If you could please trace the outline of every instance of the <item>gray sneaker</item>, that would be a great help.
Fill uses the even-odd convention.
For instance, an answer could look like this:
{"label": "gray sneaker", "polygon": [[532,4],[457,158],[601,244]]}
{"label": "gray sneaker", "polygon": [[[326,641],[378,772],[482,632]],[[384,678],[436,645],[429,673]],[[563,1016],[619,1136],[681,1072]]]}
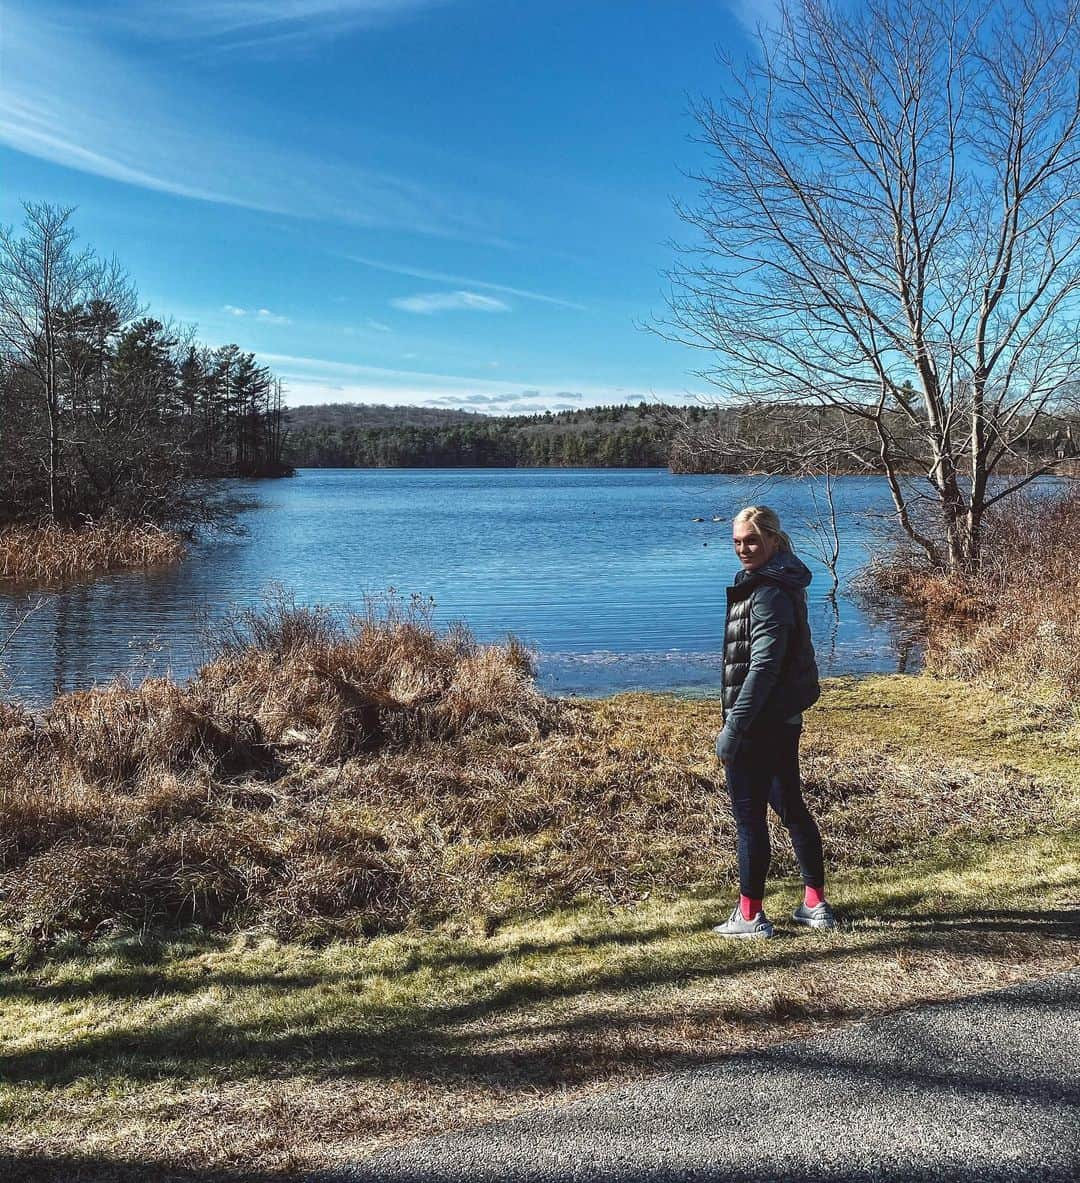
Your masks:
{"label": "gray sneaker", "polygon": [[793,920],[798,924],[817,929],[835,929],[837,925],[836,919],[828,903],[823,902],[810,909],[802,902],[793,913]]}
{"label": "gray sneaker", "polygon": [[723,937],[746,939],[762,939],[774,937],[773,924],[768,920],[763,911],[759,911],[751,920],[744,920],[740,906],[736,905],[728,919],[724,922],[713,927],[713,933]]}

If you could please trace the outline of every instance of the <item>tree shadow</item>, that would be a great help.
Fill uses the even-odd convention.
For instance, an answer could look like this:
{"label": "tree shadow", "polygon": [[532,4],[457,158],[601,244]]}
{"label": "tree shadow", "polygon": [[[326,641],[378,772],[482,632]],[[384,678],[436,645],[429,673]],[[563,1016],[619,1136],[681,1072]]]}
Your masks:
{"label": "tree shadow", "polygon": [[175,1166],[162,1161],[143,1161],[131,1159],[0,1153],[0,1178],[6,1183],[298,1183],[306,1173],[258,1169],[193,1167]]}
{"label": "tree shadow", "polygon": [[[409,1014],[367,1012],[368,1025],[361,1027],[354,1021],[312,1032],[297,1031],[292,1023],[276,1034],[259,1018],[240,1023],[219,1023],[215,1009],[155,1025],[153,1029],[87,1034],[71,1045],[0,1055],[0,1076],[9,1081],[69,1083],[95,1071],[102,1059],[122,1061],[124,1077],[145,1082],[181,1074],[189,1078],[246,1061],[254,1062],[263,1080],[331,1064],[335,1076],[373,1078],[429,1077],[474,1079],[497,1084],[521,1083],[523,1064],[509,1065],[504,1056],[467,1050],[477,1043],[475,1032],[454,1030],[479,1019],[520,1008],[597,992],[620,993],[726,975],[735,976],[850,956],[850,948],[831,943],[810,951],[791,938],[787,951],[734,964],[718,964],[712,959],[693,966],[664,967],[649,963],[590,973],[585,981],[550,983],[527,979],[499,986],[479,998],[427,1007]],[[905,942],[885,940],[864,951],[894,949]],[[572,1044],[561,1050],[571,1059],[581,1051]],[[360,970],[356,975],[338,975],[341,982],[364,977]]]}
{"label": "tree shadow", "polygon": [[[174,977],[154,967],[174,957],[176,952],[163,946],[149,948],[144,955],[125,958],[136,968],[109,970],[79,981],[39,985],[10,978],[0,980],[0,998],[25,998],[43,1001],[72,1001],[80,998],[103,997],[118,1000],[144,999],[165,991],[182,996],[204,991],[209,983],[235,988],[264,987],[285,990],[311,988],[329,984],[355,981],[371,975],[372,970],[359,965],[355,971],[315,971],[308,973],[244,973],[233,970],[212,972],[206,976]],[[609,947],[627,948],[702,931],[708,926],[703,922],[662,924],[640,929],[568,936],[547,941],[529,939],[489,949],[412,951],[403,960],[403,964],[387,970],[386,974],[404,974],[426,969],[489,969],[509,960],[573,949],[602,950]],[[63,958],[45,958],[37,964],[47,966],[50,960],[62,962]],[[191,947],[192,955],[205,950]]]}
{"label": "tree shadow", "polygon": [[[529,977],[494,986],[480,997],[426,1006],[373,1008],[316,1030],[302,1030],[286,1017],[277,1031],[259,1016],[244,1021],[222,1020],[215,1006],[152,1027],[86,1034],[70,1045],[0,1054],[0,1075],[9,1081],[60,1086],[100,1072],[103,1061],[121,1063],[126,1080],[148,1081],[256,1071],[260,1079],[271,1080],[313,1070],[343,1078],[478,1081],[498,1087],[571,1079],[575,1085],[611,1075],[610,1048],[596,1064],[581,1050],[580,1037],[584,1032],[619,1029],[618,998],[644,990],[716,978],[729,979],[898,952],[977,955],[1007,941],[1017,931],[1032,932],[1042,912],[1003,913],[965,912],[935,916],[892,917],[881,924],[879,939],[853,946],[824,934],[805,932],[772,942],[766,951],[723,953],[704,944],[696,961],[667,965],[644,957],[634,964],[597,969],[577,979],[553,982]],[[549,1018],[498,1027],[495,1037],[526,1033],[551,1037],[540,1055],[507,1056],[483,1050],[484,1037],[467,1027],[474,1022],[596,993],[614,996],[612,1005],[601,1012],[565,1021]],[[361,965],[355,972],[303,975],[215,974],[178,988],[151,975],[117,998],[160,998],[163,988],[182,997],[207,986],[293,988],[357,982],[368,976]],[[803,1009],[789,1001],[783,1013],[763,1014],[763,1027],[810,1018],[828,1025],[862,1015],[840,1004]],[[1044,921],[1038,935],[1058,940],[1076,939],[1076,916],[1068,912]],[[74,991],[63,985],[48,986],[43,997],[59,1002],[99,993],[78,982]],[[627,1023],[640,1028],[648,1021],[635,1007]],[[728,1019],[753,1024],[757,1019],[734,1011]],[[959,947],[956,931],[967,930],[969,939]],[[503,959],[518,957],[520,948],[502,951]]]}
{"label": "tree shadow", "polygon": [[[344,1026],[314,1034],[292,1031],[269,1035],[260,1024],[224,1026],[209,1018],[190,1016],[147,1033],[93,1036],[72,1047],[2,1057],[0,1072],[9,1081],[64,1083],[94,1073],[103,1057],[122,1057],[125,1077],[142,1080],[221,1069],[253,1058],[264,1081],[312,1068],[345,1079],[465,1082],[506,1088],[587,1085],[612,1079],[612,1046],[592,1047],[586,1037],[592,1032],[664,1028],[671,1016],[614,1009],[560,1021],[543,1020],[491,1033],[496,1038],[517,1033],[542,1034],[549,1038],[542,1055],[508,1055],[475,1031],[455,1030],[455,1026],[492,1012],[580,992],[610,991],[665,984],[720,973],[735,975],[889,951],[952,949],[958,923],[994,939],[1007,939],[1017,923],[1028,927],[1034,914],[1073,932],[1075,913],[996,912],[918,916],[893,939],[851,948],[829,940],[792,940],[766,957],[720,966],[704,964],[689,974],[643,969],[638,973],[613,972],[574,986],[510,988],[492,998],[431,1009],[421,1026],[390,1026],[380,1031]],[[910,1069],[800,1044],[782,1043],[790,1019],[811,1018],[817,1026],[842,1026],[865,1016],[865,1010],[838,1003],[806,1012],[743,1014],[736,1006],[709,1009],[714,1020],[748,1022],[753,1038],[780,1045],[726,1056],[707,1044],[664,1055],[622,1044],[617,1069],[642,1068],[650,1074],[688,1071],[709,1064],[732,1063],[738,1072],[795,1070],[829,1080],[844,1072],[852,1080],[852,1096],[870,1098],[909,1088],[982,1098],[1030,1099],[1060,1107],[1080,1107],[1080,1084],[1075,1079],[1052,1082],[1023,1075],[1023,1065],[1005,1076],[936,1062],[934,1047],[920,1049],[908,1040],[920,1065]],[[299,1173],[172,1167],[165,1162],[0,1154],[0,1179],[56,1183],[278,1183],[300,1179]],[[956,1173],[950,1165],[946,1176],[932,1171],[852,1173],[785,1170],[783,1177],[796,1183],[883,1180],[995,1180],[993,1172]],[[695,1179],[731,1183],[748,1176],[713,1166],[690,1174],[639,1169],[589,1174],[589,1178],[621,1183]],[[457,1173],[364,1172],[361,1167],[346,1174],[323,1173],[311,1179],[359,1182],[370,1179],[445,1183],[470,1176]],[[981,995],[991,1005],[1010,1007],[1010,1023],[1018,1020],[1015,990]],[[540,1175],[510,1173],[486,1178],[567,1181],[584,1176],[556,1173]],[[1045,1000],[1029,993],[1022,998],[1025,1007],[1076,1007],[1075,999]],[[1040,1179],[1074,1178],[1048,1170]]]}
{"label": "tree shadow", "polygon": [[[961,930],[989,932],[1029,934],[1045,940],[1080,941],[1080,909],[1067,910],[982,910],[975,912],[941,913],[904,913],[889,911],[888,925],[903,925],[914,931],[929,930],[944,932]],[[866,926],[887,927],[867,916],[865,920]]]}

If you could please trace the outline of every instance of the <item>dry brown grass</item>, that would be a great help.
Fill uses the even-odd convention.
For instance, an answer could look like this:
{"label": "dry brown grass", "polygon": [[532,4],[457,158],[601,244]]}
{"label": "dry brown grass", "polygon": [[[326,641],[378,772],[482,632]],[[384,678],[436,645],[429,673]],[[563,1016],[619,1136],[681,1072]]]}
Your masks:
{"label": "dry brown grass", "polygon": [[[1019,710],[1005,696],[959,682],[897,677],[832,682],[808,720],[803,771],[830,852],[830,894],[843,922],[835,933],[799,933],[783,921],[799,893],[786,840],[778,833],[768,907],[781,929],[775,942],[718,942],[709,931],[735,893],[733,828],[711,751],[718,704],[634,694],[597,702],[550,702],[537,694],[518,646],[477,646],[463,631],[436,635],[421,614],[396,607],[346,623],[281,601],[226,628],[216,658],[186,687],[159,680],[62,698],[41,716],[0,706],[0,935],[9,940],[0,1031],[0,1176],[17,1180],[299,1179],[406,1138],[470,1124],[927,1000],[956,996],[1076,965],[1078,736],[1059,733],[1045,712]],[[194,920],[202,927],[164,934],[130,931]]]}
{"label": "dry brown grass", "polygon": [[1062,493],[1013,498],[987,523],[983,567],[977,575],[965,576],[936,571],[908,555],[875,566],[869,577],[878,592],[896,595],[922,612],[926,622],[926,667],[936,674],[981,681],[1028,695],[1050,696],[1075,705],[1080,698],[1080,488],[1070,484]]}
{"label": "dry brown grass", "polygon": [[178,562],[184,557],[185,545],[179,536],[148,524],[116,523],[104,522],[76,529],[51,523],[6,526],[0,529],[0,578],[17,582],[48,582],[120,569],[155,566]]}
{"label": "dry brown grass", "polygon": [[[622,903],[734,871],[733,824],[711,750],[718,708],[638,694],[593,703],[548,700],[536,690],[526,654],[515,644],[479,646],[462,628],[438,633],[420,610],[391,603],[347,622],[280,600],[234,620],[216,637],[217,655],[184,687],[162,679],[65,695],[37,718],[8,705],[0,713],[0,926],[27,952],[71,932],[84,939],[119,929],[196,923],[213,932],[258,925],[281,935],[309,938],[386,931],[468,914],[483,916],[491,932],[513,913],[533,913],[580,898]],[[806,787],[822,822],[833,867],[871,866],[948,840],[1029,829],[1041,818],[1053,789],[1011,769],[989,781],[928,753],[895,755],[811,727],[805,750]],[[777,841],[777,870],[792,868],[785,841]]]}

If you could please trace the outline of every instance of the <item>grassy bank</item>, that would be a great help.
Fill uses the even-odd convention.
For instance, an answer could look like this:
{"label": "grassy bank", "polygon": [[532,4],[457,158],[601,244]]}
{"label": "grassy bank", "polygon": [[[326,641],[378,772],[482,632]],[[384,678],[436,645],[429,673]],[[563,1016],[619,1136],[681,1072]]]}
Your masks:
{"label": "grassy bank", "polygon": [[0,579],[18,582],[47,582],[129,568],[156,566],[180,561],[186,552],[183,540],[177,535],[152,526],[126,523],[96,523],[77,530],[50,523],[37,525],[11,525],[0,527]]}
{"label": "grassy bank", "polygon": [[[462,632],[437,637],[418,614],[400,609],[342,627],[324,615],[282,606],[239,621],[219,639],[219,655],[186,688],[160,682],[65,697],[37,718],[7,707],[0,742],[0,906],[7,956],[0,987],[0,1157],[5,1178],[116,1180],[293,1176],[408,1136],[457,1126],[923,1000],[949,997],[1076,965],[1080,890],[1080,734],[1055,715],[955,681],[900,677],[834,681],[807,720],[806,789],[823,824],[843,926],[835,935],[784,931],[781,940],[733,948],[708,932],[735,896],[733,834],[711,750],[718,705],[633,694],[596,702],[550,702],[537,694],[517,646],[478,647]],[[768,906],[781,919],[799,897],[785,840],[777,833],[777,865]]]}
{"label": "grassy bank", "polygon": [[[396,605],[387,619],[373,613],[344,627],[326,614],[281,603],[234,623],[220,639],[218,656],[184,687],[162,679],[65,695],[39,716],[7,706],[0,717],[0,938],[17,960],[64,939],[191,924],[220,934],[254,926],[283,940],[365,936],[474,915],[489,933],[509,918],[586,900],[625,905],[652,891],[678,889],[734,872],[734,829],[712,750],[718,706],[636,694],[598,702],[554,701],[539,694],[518,646],[479,646],[461,629],[437,635],[420,615]],[[856,694],[860,707],[890,687],[920,686],[918,698],[940,694],[937,682],[877,680],[834,689],[805,740],[803,772],[826,834],[826,855],[837,868],[889,865],[937,846],[1034,832],[1072,807],[1054,775],[1033,778],[1017,760],[987,779],[951,758],[987,726],[970,724],[978,694],[928,708],[916,727],[932,720],[934,734],[898,753],[865,727],[884,724],[887,707],[847,710],[845,695]],[[908,701],[898,714],[910,722],[920,706]],[[791,870],[790,856],[779,855],[778,871]]]}

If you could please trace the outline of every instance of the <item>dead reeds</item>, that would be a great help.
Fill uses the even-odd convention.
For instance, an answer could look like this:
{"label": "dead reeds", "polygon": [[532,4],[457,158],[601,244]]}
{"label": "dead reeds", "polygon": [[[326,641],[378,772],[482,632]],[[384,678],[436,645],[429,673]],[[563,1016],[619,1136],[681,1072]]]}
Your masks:
{"label": "dead reeds", "polygon": [[[420,606],[393,601],[346,621],[278,599],[219,628],[213,657],[187,686],[156,679],[61,696],[40,716],[9,706],[0,709],[0,929],[29,948],[50,943],[67,931],[83,938],[122,928],[195,923],[216,931],[255,925],[288,936],[356,935],[471,914],[493,927],[514,913],[533,913],[583,897],[621,904],[655,891],[733,875],[733,825],[712,752],[716,707],[634,695],[597,702],[550,701],[535,689],[527,655],[516,642],[480,646],[462,627],[439,633]],[[1022,830],[1041,815],[1045,793],[1019,774],[987,782],[924,758],[918,766],[813,732],[807,742],[806,779],[836,866],[872,865],[953,835]],[[776,868],[792,868],[786,842],[778,832]]]}
{"label": "dead reeds", "polygon": [[1028,696],[1054,699],[1075,705],[1080,698],[1080,487],[1070,485],[1058,493],[1039,492],[1005,501],[987,523],[980,571],[969,575],[937,571],[907,555],[879,564],[869,575],[878,590],[894,595],[919,611],[926,623],[926,667],[933,672],[969,680],[977,679]]}
{"label": "dead reeds", "polygon": [[181,561],[185,552],[185,544],[179,536],[148,524],[101,522],[76,529],[52,523],[33,525],[9,525],[0,529],[0,578],[20,582],[48,582],[120,569],[156,566]]}

